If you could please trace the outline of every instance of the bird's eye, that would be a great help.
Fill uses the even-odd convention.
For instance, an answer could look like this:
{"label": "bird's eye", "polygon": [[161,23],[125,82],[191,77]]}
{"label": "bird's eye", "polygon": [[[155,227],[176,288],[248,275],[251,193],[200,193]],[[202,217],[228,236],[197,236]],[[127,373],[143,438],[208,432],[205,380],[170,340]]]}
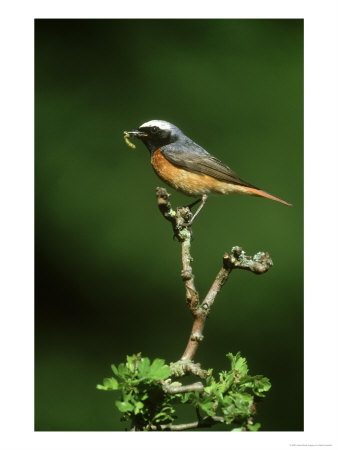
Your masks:
{"label": "bird's eye", "polygon": [[156,126],[152,126],[154,127],[151,127],[151,132],[153,133],[157,133],[159,130],[160,129]]}

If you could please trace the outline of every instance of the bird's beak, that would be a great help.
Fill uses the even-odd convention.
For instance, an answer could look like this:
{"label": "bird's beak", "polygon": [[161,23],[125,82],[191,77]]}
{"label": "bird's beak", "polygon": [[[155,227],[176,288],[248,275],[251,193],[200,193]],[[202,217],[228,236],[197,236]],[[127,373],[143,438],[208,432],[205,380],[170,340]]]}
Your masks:
{"label": "bird's beak", "polygon": [[148,136],[147,133],[145,133],[137,130],[135,131],[124,131],[124,136],[129,137],[134,137],[139,138]]}

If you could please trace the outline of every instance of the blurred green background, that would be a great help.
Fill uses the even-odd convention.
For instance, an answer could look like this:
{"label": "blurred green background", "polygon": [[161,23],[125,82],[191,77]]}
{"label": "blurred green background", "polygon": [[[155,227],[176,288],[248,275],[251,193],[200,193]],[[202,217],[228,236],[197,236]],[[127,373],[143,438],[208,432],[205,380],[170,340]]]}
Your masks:
{"label": "blurred green background", "polygon": [[[246,196],[212,197],[194,224],[193,256],[197,287],[203,296],[221,266],[223,253],[240,244],[249,255],[261,250],[270,251],[275,267],[261,277],[242,271],[234,272],[218,297],[206,325],[205,339],[196,356],[204,368],[214,367],[216,372],[227,367],[226,353],[240,351],[247,357],[251,373],[269,376],[273,388],[258,408],[257,420],[265,431],[298,431],[303,429],[303,20],[40,20],[35,23],[36,167],[36,242],[35,430],[125,430],[114,405],[117,395],[96,390],[95,385],[111,374],[110,364],[124,361],[125,355],[142,351],[143,356],[164,358],[168,362],[178,360],[184,349],[192,326],[192,318],[185,303],[184,287],[180,277],[180,247],[172,238],[172,229],[156,208],[155,187],[163,184],[153,173],[146,148],[138,141],[136,151],[125,146],[122,133],[152,119],[167,120],[177,125],[190,137],[226,163],[243,179],[294,204],[292,209],[270,200]],[[191,200],[175,192],[170,199],[175,206],[185,204]],[[183,410],[180,422],[191,416]]]}

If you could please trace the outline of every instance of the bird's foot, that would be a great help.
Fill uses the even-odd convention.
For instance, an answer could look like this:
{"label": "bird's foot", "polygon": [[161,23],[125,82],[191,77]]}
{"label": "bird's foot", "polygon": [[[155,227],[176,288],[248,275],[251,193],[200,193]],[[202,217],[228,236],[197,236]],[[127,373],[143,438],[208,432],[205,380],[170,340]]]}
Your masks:
{"label": "bird's foot", "polygon": [[201,199],[200,199],[192,204],[193,205],[197,203],[198,201],[202,201],[202,202],[199,206],[195,213],[194,213],[192,217],[189,221],[184,223],[185,226],[187,227],[191,227],[192,224],[195,219],[206,203],[208,198],[209,197],[205,194],[204,194]]}

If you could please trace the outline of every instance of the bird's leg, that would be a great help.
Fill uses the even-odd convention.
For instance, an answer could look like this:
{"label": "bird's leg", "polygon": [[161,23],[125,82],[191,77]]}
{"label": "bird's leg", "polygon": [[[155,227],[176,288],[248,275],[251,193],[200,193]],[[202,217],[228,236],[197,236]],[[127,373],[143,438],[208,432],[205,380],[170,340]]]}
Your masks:
{"label": "bird's leg", "polygon": [[186,206],[187,207],[190,209],[202,200],[200,197],[199,199],[198,199],[192,203]]}
{"label": "bird's leg", "polygon": [[[206,204],[208,197],[206,194],[204,194],[201,199],[202,203],[201,203],[196,211],[187,225],[187,226],[191,226],[192,223],[204,206]],[[194,204],[196,203],[195,201]]]}

